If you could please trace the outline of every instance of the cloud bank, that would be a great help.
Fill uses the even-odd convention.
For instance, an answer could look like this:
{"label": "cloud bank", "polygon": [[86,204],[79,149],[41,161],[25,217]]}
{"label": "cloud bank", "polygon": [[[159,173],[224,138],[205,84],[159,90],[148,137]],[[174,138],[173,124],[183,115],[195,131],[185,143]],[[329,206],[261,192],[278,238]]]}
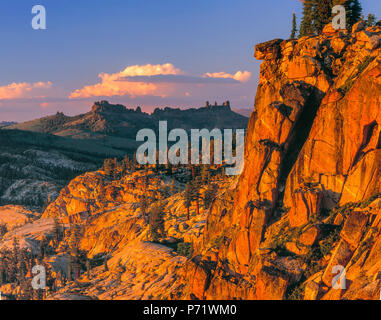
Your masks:
{"label": "cloud bank", "polygon": [[251,78],[251,73],[247,71],[239,71],[233,75],[225,72],[213,73],[206,73],[201,76],[188,75],[170,63],[159,65],[139,65],[129,66],[120,72],[111,74],[103,73],[99,73],[100,82],[96,84],[86,86],[71,93],[69,99],[80,99],[96,97],[128,96],[132,98],[146,96],[155,96],[164,98],[175,94],[177,84],[239,84],[247,81]]}
{"label": "cloud bank", "polygon": [[70,99],[79,98],[85,98],[105,96],[124,96],[128,95],[132,97],[151,95],[165,97],[166,93],[160,89],[157,85],[147,82],[121,81],[119,80],[128,77],[136,77],[162,75],[172,75],[181,74],[180,70],[175,68],[172,64],[167,63],[162,65],[153,65],[149,64],[141,66],[139,65],[130,66],[118,73],[111,74],[105,73],[100,73],[98,77],[102,80],[100,83],[93,85],[86,86],[71,93],[69,97]]}

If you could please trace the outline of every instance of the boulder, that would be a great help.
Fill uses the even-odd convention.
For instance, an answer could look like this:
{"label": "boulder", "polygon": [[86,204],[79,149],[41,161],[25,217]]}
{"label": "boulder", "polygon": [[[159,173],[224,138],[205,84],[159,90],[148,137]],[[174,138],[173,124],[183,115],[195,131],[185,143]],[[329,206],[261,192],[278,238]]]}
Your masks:
{"label": "boulder", "polygon": [[301,234],[298,240],[299,240],[299,242],[306,246],[311,246],[315,243],[319,236],[320,232],[320,228],[316,226],[312,226],[314,227],[309,228]]}
{"label": "boulder", "polygon": [[277,39],[256,45],[255,50],[255,57],[258,59],[276,59],[279,57],[280,51],[280,44],[281,44],[283,40],[281,39]]}
{"label": "boulder", "polygon": [[381,47],[381,37],[378,35],[374,35],[370,37],[368,42],[366,44],[366,48],[369,50],[373,50],[377,49]]}
{"label": "boulder", "polygon": [[308,282],[305,288],[304,299],[305,300],[316,300],[318,296],[320,287],[316,282],[312,281]]}
{"label": "boulder", "polygon": [[345,240],[349,244],[353,251],[357,247],[363,235],[364,230],[366,225],[368,221],[368,216],[361,212],[357,212],[355,211],[350,213],[349,217],[345,220],[344,226],[341,233],[341,238]]}
{"label": "boulder", "polygon": [[342,240],[341,240],[334,251],[333,250],[332,256],[326,268],[322,278],[323,282],[329,287],[332,287],[332,282],[333,278],[338,274],[334,273],[333,274],[334,269],[336,266],[340,266],[345,267],[350,260],[353,252],[350,246],[346,241]]}
{"label": "boulder", "polygon": [[338,33],[338,30],[334,29],[332,25],[332,23],[330,23],[326,25],[323,29],[323,34],[326,35],[331,36],[329,35],[334,35]]}

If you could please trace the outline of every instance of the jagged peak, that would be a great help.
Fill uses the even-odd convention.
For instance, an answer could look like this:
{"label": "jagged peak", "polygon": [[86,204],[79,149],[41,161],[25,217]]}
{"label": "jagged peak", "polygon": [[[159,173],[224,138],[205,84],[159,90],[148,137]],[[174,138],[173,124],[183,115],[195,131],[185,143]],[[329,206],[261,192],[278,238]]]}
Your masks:
{"label": "jagged peak", "polygon": [[118,104],[110,104],[108,101],[102,100],[103,101],[95,102],[92,108],[91,112],[103,112],[122,113],[128,110],[127,109],[125,106]]}

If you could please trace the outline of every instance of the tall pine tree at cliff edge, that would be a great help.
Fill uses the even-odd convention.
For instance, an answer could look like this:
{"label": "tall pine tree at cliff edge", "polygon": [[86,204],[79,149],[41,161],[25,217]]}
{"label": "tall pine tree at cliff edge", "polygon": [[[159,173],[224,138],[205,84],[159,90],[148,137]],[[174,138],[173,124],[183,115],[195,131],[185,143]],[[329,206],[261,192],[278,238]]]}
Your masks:
{"label": "tall pine tree at cliff edge", "polygon": [[342,5],[344,6],[346,10],[346,14],[347,24],[348,31],[351,31],[352,26],[361,19],[362,11],[362,7],[359,0],[333,0],[333,6],[338,5]]}
{"label": "tall pine tree at cliff edge", "polygon": [[333,5],[332,0],[316,0],[314,5],[313,16],[313,28],[315,33],[320,34],[321,34],[325,26],[326,25],[331,22],[332,16],[332,9]]}
{"label": "tall pine tree at cliff edge", "polygon": [[296,38],[297,28],[296,16],[295,13],[293,13],[292,26],[291,34],[290,39],[294,39]]}
{"label": "tall pine tree at cliff edge", "polygon": [[343,5],[346,9],[347,27],[350,32],[353,25],[361,19],[362,8],[359,0],[303,0],[303,16],[300,28],[300,37],[312,35],[320,34],[324,28],[324,26],[330,22],[332,18],[332,10],[333,6],[338,5]]}
{"label": "tall pine tree at cliff edge", "polygon": [[362,7],[359,1],[360,0],[351,0],[353,1],[348,1],[350,6],[349,17],[348,15],[347,21],[348,27],[351,28],[354,24],[360,20],[362,13]]}
{"label": "tall pine tree at cliff edge", "polygon": [[313,23],[313,12],[314,8],[315,0],[305,0],[303,3],[303,17],[301,22],[300,31],[300,37],[301,37],[314,34]]}

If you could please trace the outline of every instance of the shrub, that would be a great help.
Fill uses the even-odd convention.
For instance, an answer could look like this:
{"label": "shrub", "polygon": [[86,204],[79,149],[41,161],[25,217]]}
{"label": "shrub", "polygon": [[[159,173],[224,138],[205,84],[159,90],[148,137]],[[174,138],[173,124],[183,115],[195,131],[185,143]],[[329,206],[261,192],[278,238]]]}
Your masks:
{"label": "shrub", "polygon": [[288,293],[286,293],[286,300],[303,300],[304,294],[304,286],[302,285],[296,285],[296,286],[289,288]]}
{"label": "shrub", "polygon": [[335,244],[340,238],[340,229],[336,229],[336,230],[329,234],[320,244],[320,249],[323,256],[325,256],[331,253],[332,249],[333,249]]}
{"label": "shrub", "polygon": [[347,93],[353,86],[356,81],[357,77],[364,71],[375,58],[376,57],[368,56],[364,59],[364,61],[360,63],[360,64],[357,68],[356,72],[352,76],[347,79],[344,85],[340,88],[343,94]]}
{"label": "shrub", "polygon": [[193,252],[193,247],[192,243],[186,243],[182,242],[177,244],[177,250],[176,250],[178,254],[184,256],[188,258],[190,258]]}

